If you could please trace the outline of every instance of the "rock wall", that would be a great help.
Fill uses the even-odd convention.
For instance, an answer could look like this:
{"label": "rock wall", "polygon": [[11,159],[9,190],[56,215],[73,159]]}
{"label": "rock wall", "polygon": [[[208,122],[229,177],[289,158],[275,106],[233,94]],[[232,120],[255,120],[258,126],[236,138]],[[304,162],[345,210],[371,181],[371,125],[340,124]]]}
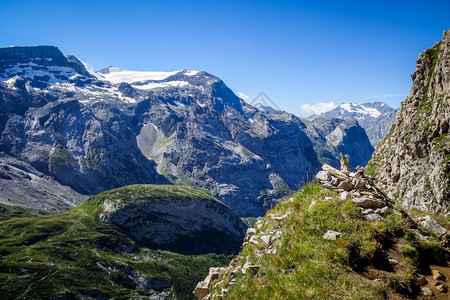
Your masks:
{"label": "rock wall", "polygon": [[450,140],[449,135],[450,113],[450,31],[445,31],[443,35],[443,40],[421,53],[418,58],[416,71],[412,74],[413,84],[409,95],[401,105],[396,121],[389,134],[377,147],[372,158],[367,167],[368,171],[374,173],[379,185],[392,197],[402,202],[405,207],[416,207],[421,209],[444,214],[450,213]]}
{"label": "rock wall", "polygon": [[[100,217],[106,222],[115,226],[131,238],[140,246],[171,251],[186,254],[221,253],[237,253],[242,243],[247,227],[237,214],[228,207],[213,198],[201,193],[196,197],[183,196],[183,192],[192,190],[186,187],[166,186],[137,185],[113,190],[113,193],[123,194],[125,198],[131,195],[135,198],[131,201],[121,201],[111,200],[107,197],[103,204],[104,213]],[[170,196],[160,196],[158,194],[181,190]],[[138,192],[129,194],[133,189]]]}

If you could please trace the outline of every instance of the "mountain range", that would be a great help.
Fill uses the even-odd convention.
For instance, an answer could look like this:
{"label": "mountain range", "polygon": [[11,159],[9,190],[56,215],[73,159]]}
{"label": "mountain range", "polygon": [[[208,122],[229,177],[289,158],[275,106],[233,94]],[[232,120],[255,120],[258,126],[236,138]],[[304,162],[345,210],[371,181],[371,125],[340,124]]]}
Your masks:
{"label": "mountain range", "polygon": [[[324,160],[322,156],[337,162],[339,153],[353,154],[352,166],[365,165],[373,150],[358,123],[340,125],[338,129],[327,127],[327,131],[335,131],[331,145],[323,137],[324,131],[317,126],[312,131],[295,115],[276,110],[261,110],[240,99],[218,78],[206,72],[187,70],[168,72],[139,72],[110,67],[94,72],[88,70],[82,62],[73,56],[65,56],[54,46],[12,47],[0,49],[0,163],[0,202],[54,211],[63,211],[85,200],[90,195],[126,185],[140,183],[173,183],[195,187],[215,196],[242,216],[260,216],[277,201],[309,180]],[[325,153],[316,151],[322,146],[332,150]],[[364,155],[353,155],[358,148]]]}
{"label": "mountain range", "polygon": [[352,120],[357,120],[359,124],[366,132],[373,147],[375,147],[388,133],[395,121],[397,110],[390,107],[385,102],[375,102],[371,103],[365,103],[361,104],[349,103],[343,103],[331,110],[317,115],[312,115],[307,119],[312,120],[318,118],[339,118],[347,121]]}

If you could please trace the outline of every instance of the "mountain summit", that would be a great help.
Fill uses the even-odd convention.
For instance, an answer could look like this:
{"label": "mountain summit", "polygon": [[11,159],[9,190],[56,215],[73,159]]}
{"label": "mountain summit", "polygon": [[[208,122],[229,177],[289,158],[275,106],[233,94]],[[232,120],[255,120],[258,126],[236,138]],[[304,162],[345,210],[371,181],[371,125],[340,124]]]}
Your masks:
{"label": "mountain summit", "polygon": [[395,115],[397,111],[383,102],[374,102],[372,103],[357,104],[351,103],[344,103],[330,111],[317,115],[313,115],[307,118],[311,120],[317,118],[339,118],[347,121],[354,119],[364,128],[371,143],[374,147],[386,136],[395,120]]}

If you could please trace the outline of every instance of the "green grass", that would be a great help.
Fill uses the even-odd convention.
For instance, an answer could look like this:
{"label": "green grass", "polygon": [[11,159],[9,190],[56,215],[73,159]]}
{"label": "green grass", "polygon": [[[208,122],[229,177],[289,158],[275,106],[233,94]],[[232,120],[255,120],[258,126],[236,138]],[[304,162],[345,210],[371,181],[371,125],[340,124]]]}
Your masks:
{"label": "green grass", "polygon": [[175,201],[184,197],[214,199],[203,193],[186,187],[172,186],[134,185],[106,192],[93,197],[88,201],[64,213],[38,217],[20,218],[9,219],[0,223],[0,299],[41,299],[50,298],[64,292],[78,298],[86,298],[83,291],[95,291],[110,298],[125,299],[142,297],[147,289],[135,285],[130,276],[138,273],[149,279],[169,280],[173,283],[170,292],[179,299],[194,299],[192,292],[197,282],[202,280],[207,274],[210,266],[223,266],[229,262],[230,256],[212,254],[200,255],[184,255],[163,251],[140,248],[127,236],[100,220],[99,216],[103,211],[102,205],[104,201],[125,202],[164,199]]}
{"label": "green grass", "polygon": [[[379,222],[367,222],[360,217],[359,208],[349,200],[340,200],[335,193],[316,184],[309,184],[293,196],[294,202],[287,200],[278,204],[269,214],[283,215],[290,210],[291,214],[281,221],[274,222],[267,214],[256,233],[282,229],[284,233],[280,241],[275,244],[277,254],[264,253],[261,257],[258,252],[262,245],[247,244],[239,255],[242,259],[241,266],[250,258],[251,263],[261,266],[257,274],[249,270],[245,275],[238,271],[236,284],[230,288],[226,299],[385,299],[388,287],[387,282],[375,283],[358,274],[369,266],[376,266],[379,262],[382,250],[395,240],[402,239],[405,233],[401,216],[392,214]],[[405,251],[405,256],[413,256],[410,269],[427,255],[439,253],[436,242],[429,247],[413,245]],[[323,240],[322,235],[328,230],[334,230],[343,233],[342,237],[335,241]],[[230,277],[230,273],[226,273],[213,284],[217,284],[211,292],[219,294],[224,284],[219,281]],[[307,211],[312,199],[322,199],[326,197],[333,197],[329,202],[318,201],[312,210]],[[398,281],[405,280],[409,282],[407,273],[400,277]],[[430,252],[425,255],[425,247]],[[415,252],[421,253],[415,258]]]}
{"label": "green grass", "polygon": [[21,207],[17,206],[1,204],[0,202],[0,221],[9,220],[7,219],[15,218],[32,217],[39,216],[43,216],[51,214],[50,212],[28,208]]}
{"label": "green grass", "polygon": [[63,148],[56,148],[51,152],[50,157],[55,163],[59,165],[68,164],[73,164],[77,163],[77,161],[67,149]]}
{"label": "green grass", "polygon": [[186,175],[182,174],[179,177],[179,179],[176,179],[174,182],[175,185],[187,187],[194,189],[202,193],[204,193],[209,195],[212,197],[216,195],[217,193],[217,191],[211,190],[201,187],[196,184],[189,178]]}

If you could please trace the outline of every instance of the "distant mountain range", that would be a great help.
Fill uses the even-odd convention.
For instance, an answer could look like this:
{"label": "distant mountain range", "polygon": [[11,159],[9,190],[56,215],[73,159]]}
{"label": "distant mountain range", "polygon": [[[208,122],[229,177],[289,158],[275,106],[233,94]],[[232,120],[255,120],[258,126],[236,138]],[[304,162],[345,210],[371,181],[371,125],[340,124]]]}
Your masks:
{"label": "distant mountain range", "polygon": [[312,115],[307,119],[312,120],[318,118],[337,118],[345,120],[357,120],[360,126],[364,128],[373,147],[375,147],[387,134],[395,122],[396,114],[398,110],[392,108],[383,102],[376,102],[372,103],[366,103],[362,104],[346,103],[341,104],[332,110],[318,115]]}
{"label": "distant mountain range", "polygon": [[[55,46],[13,47],[0,49],[0,189],[0,202],[56,211],[65,210],[83,201],[90,195],[114,188],[137,183],[172,183],[194,187],[214,195],[242,216],[260,216],[281,198],[310,180],[323,161],[322,154],[338,163],[337,153],[351,154],[356,152],[367,153],[373,151],[358,123],[335,122],[326,130],[319,126],[310,129],[295,115],[265,107],[254,107],[238,97],[218,78],[206,72],[187,70],[168,72],[139,72],[110,67],[94,72],[87,70],[82,62],[73,56],[64,56]],[[369,159],[365,156],[353,156],[352,165],[363,164]],[[334,139],[330,145],[329,130]]]}

